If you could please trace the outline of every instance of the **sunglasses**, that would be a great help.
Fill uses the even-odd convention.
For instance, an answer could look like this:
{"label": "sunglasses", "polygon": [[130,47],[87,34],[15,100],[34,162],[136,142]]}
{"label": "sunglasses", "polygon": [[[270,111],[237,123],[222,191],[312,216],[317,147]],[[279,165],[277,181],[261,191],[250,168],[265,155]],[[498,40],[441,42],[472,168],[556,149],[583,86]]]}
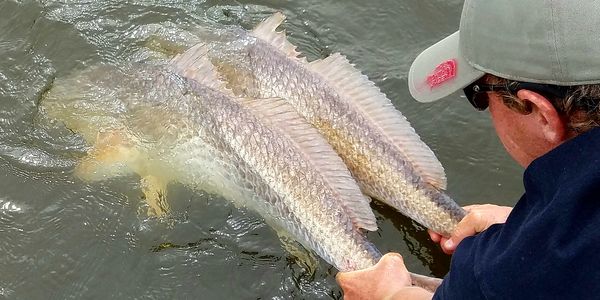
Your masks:
{"label": "sunglasses", "polygon": [[484,111],[489,105],[489,101],[487,92],[492,92],[507,91],[514,95],[520,90],[525,89],[533,91],[542,95],[552,101],[555,99],[562,99],[567,96],[570,86],[562,86],[546,84],[542,84],[522,82],[515,81],[510,83],[509,85],[503,85],[483,84],[476,81],[463,89],[466,97],[473,107],[479,111]]}

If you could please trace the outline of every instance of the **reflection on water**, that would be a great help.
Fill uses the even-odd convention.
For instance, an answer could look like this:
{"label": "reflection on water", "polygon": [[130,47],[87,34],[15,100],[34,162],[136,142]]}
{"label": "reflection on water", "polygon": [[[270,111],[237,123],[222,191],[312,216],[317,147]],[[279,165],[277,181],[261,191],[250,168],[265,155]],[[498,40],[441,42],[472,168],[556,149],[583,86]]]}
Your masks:
{"label": "reflection on water", "polygon": [[[131,61],[150,62],[180,51],[220,26],[251,26],[278,9],[289,17],[284,25],[291,39],[310,60],[338,51],[344,53],[379,85],[437,154],[447,170],[450,193],[462,204],[493,202],[512,205],[521,191],[520,170],[502,150],[484,113],[475,112],[458,94],[449,100],[425,105],[411,101],[406,85],[407,72],[413,58],[425,47],[457,29],[462,1],[379,0],[368,4],[358,0],[334,1],[144,1],[18,2],[0,1],[0,170],[0,267],[0,297],[16,299],[79,298],[234,298],[338,298],[342,295],[335,283],[335,270],[321,261],[313,270],[284,249],[276,234],[255,215],[210,195],[194,192],[178,185],[168,186],[173,213],[163,219],[147,218],[138,178],[130,177],[90,184],[77,180],[72,173],[75,162],[85,154],[86,146],[79,136],[38,114],[39,99],[56,78],[97,63],[117,64]],[[444,276],[450,259],[431,244],[423,229],[388,208],[374,204],[381,229],[368,237],[383,251],[397,251],[403,254],[411,272]]]}

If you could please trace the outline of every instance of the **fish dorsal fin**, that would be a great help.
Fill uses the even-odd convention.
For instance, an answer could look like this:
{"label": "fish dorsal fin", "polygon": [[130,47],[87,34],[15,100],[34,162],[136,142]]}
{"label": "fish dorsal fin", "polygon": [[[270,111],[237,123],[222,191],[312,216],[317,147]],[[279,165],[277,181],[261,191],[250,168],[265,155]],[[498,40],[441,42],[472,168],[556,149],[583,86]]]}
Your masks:
{"label": "fish dorsal fin", "polygon": [[199,43],[190,48],[183,53],[177,55],[171,60],[169,65],[172,71],[188,79],[193,80],[203,85],[226,93],[232,95],[233,93],[227,88],[225,84],[220,78],[214,66],[209,59],[208,54],[210,50],[209,46]]}
{"label": "fish dorsal fin", "polygon": [[276,28],[285,20],[285,16],[280,12],[276,12],[271,16],[260,23],[250,32],[255,37],[260,39],[268,43],[274,47],[278,49],[287,55],[287,56],[299,59],[300,52],[296,51],[297,47],[288,41],[285,31],[276,32]]}
{"label": "fish dorsal fin", "polygon": [[440,189],[446,190],[447,181],[443,167],[431,149],[423,142],[403,115],[396,109],[388,98],[364,75],[358,70],[341,54],[336,53],[324,59],[311,62],[309,68],[322,76],[325,81],[332,86],[343,99],[348,99],[351,105],[355,105],[372,124],[379,127],[384,134],[410,161],[415,170],[424,181]]}
{"label": "fish dorsal fin", "polygon": [[363,195],[354,179],[341,159],[323,137],[308,123],[301,117],[291,105],[281,98],[270,98],[268,99],[242,99],[242,104],[263,119],[272,124],[275,129],[280,131],[291,139],[306,158],[320,173],[325,181],[338,193],[342,196],[342,205],[354,224],[358,227],[371,231],[377,230],[376,219],[369,205],[370,199]]}

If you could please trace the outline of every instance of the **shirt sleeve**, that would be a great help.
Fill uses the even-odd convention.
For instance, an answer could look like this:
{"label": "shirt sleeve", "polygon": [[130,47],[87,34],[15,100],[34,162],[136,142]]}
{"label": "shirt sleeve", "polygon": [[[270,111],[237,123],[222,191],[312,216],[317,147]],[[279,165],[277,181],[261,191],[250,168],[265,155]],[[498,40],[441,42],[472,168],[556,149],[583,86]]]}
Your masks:
{"label": "shirt sleeve", "polygon": [[452,257],[450,271],[445,277],[442,283],[435,292],[433,299],[439,300],[442,299],[485,299],[475,274],[475,269],[474,264],[475,260],[474,241],[474,237],[470,237],[464,239],[458,246]]}

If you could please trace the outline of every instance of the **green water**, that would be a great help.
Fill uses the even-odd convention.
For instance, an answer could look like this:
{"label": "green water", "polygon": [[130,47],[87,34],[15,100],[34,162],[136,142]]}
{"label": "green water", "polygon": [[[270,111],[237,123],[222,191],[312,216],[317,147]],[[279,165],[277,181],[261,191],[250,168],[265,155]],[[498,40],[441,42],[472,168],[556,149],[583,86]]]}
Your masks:
{"label": "green water", "polygon": [[[66,130],[57,130],[59,124],[50,125],[39,122],[38,106],[41,96],[51,85],[53,79],[97,63],[117,64],[128,61],[147,61],[158,55],[155,50],[177,51],[177,45],[187,44],[208,26],[237,25],[249,28],[276,10],[282,11],[289,17],[284,25],[291,39],[310,60],[339,51],[346,55],[385,92],[443,163],[449,179],[449,192],[460,204],[483,203],[514,204],[521,193],[521,170],[506,154],[497,140],[487,114],[475,111],[460,94],[434,104],[418,104],[409,97],[406,80],[410,63],[422,49],[452,32],[458,27],[462,1],[423,0],[253,1],[12,1],[0,0],[0,171],[0,298],[15,299],[260,299],[292,299],[341,298],[341,292],[334,282],[335,270],[321,260],[313,271],[284,250],[276,234],[253,213],[236,208],[222,199],[196,192],[179,185],[168,186],[172,213],[162,220],[146,216],[138,177],[133,176],[98,183],[84,183],[71,174],[77,159],[85,154],[86,146],[78,136]],[[447,272],[450,259],[431,243],[423,229],[391,210],[375,205],[380,230],[368,236],[383,252],[396,251],[403,255],[410,271],[441,277]]]}

